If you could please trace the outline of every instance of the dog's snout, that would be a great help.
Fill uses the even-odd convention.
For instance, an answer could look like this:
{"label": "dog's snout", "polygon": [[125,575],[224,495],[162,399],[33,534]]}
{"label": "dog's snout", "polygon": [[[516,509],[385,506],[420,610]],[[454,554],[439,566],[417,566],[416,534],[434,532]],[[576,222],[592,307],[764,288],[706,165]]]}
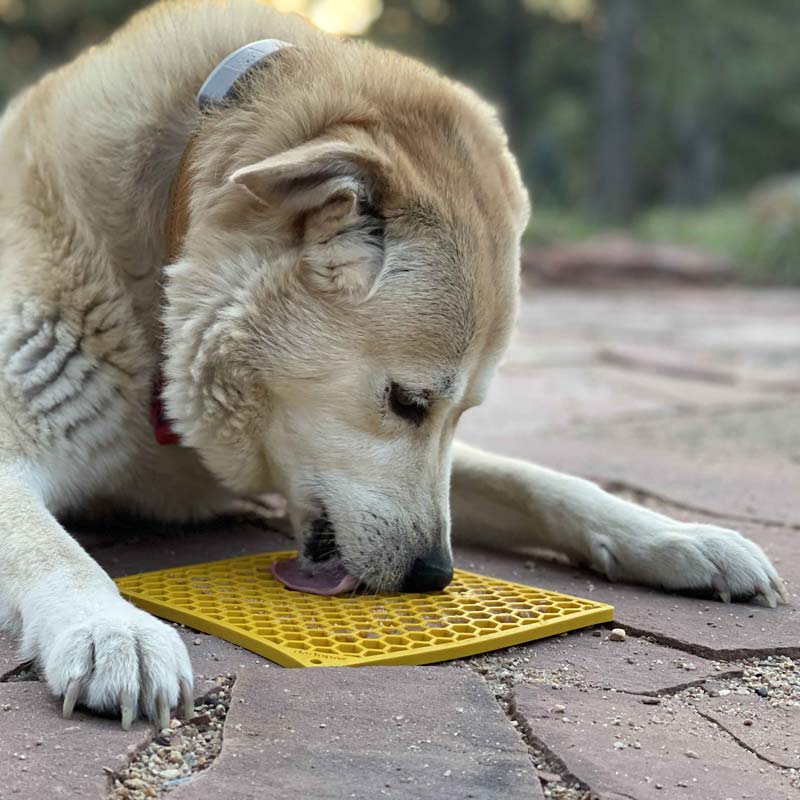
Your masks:
{"label": "dog's snout", "polygon": [[453,565],[451,556],[443,550],[436,550],[430,552],[414,561],[401,587],[402,592],[422,592],[437,591],[446,587],[451,581],[453,577]]}

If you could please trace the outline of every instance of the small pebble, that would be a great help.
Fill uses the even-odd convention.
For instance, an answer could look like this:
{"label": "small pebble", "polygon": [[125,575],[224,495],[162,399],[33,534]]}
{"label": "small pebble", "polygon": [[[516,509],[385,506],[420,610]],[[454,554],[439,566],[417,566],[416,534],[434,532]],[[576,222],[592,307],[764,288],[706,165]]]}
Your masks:
{"label": "small pebble", "polygon": [[175,768],[171,768],[160,771],[160,776],[166,780],[172,780],[176,778],[180,777],[180,770]]}
{"label": "small pebble", "polygon": [[769,696],[769,691],[766,687],[760,686],[754,689],[755,693],[761,697],[765,698]]}
{"label": "small pebble", "polygon": [[559,774],[542,770],[538,770],[538,777],[542,780],[548,783],[558,783],[562,782],[563,778]]}
{"label": "small pebble", "polygon": [[156,738],[156,742],[161,745],[169,745],[171,742],[172,731],[168,728],[166,728],[161,730]]}
{"label": "small pebble", "polygon": [[625,641],[627,637],[626,631],[621,628],[615,628],[611,630],[609,636],[609,640],[614,641]]}
{"label": "small pebble", "polygon": [[690,749],[685,751],[685,754],[688,758],[697,759],[699,758],[699,755],[694,751]]}
{"label": "small pebble", "polygon": [[642,703],[646,705],[658,705],[661,703],[661,699],[658,697],[644,696],[641,700]]}
{"label": "small pebble", "polygon": [[749,719],[745,719],[744,721],[743,719],[743,725],[749,727],[753,725],[753,720]]}

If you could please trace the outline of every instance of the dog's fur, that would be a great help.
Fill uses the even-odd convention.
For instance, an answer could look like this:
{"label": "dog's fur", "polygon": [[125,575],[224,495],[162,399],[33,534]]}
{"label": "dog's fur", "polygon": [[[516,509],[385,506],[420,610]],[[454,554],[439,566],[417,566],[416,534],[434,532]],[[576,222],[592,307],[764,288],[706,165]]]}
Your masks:
{"label": "dog's fur", "polygon": [[[40,81],[9,105],[0,125],[0,602],[21,633],[23,656],[37,661],[54,693],[65,696],[65,714],[79,701],[95,709],[164,719],[181,694],[190,701],[192,669],[175,630],[124,602],[107,576],[55,520],[68,511],[115,507],[170,521],[224,513],[240,494],[276,490],[286,495],[299,549],[309,558],[329,556],[374,590],[395,590],[429,557],[449,568],[451,498],[456,535],[501,546],[542,545],[565,553],[609,576],[670,588],[714,591],[723,598],[757,595],[770,606],[786,596],[778,576],[760,549],[731,530],[678,522],[615,498],[584,481],[452,443],[459,414],[480,400],[511,333],[518,287],[519,238],[527,220],[527,198],[495,113],[471,91],[406,58],[361,43],[338,41],[255,2],[161,4],[139,15],[108,42]],[[242,102],[199,118],[193,94],[222,57],[247,42],[269,36],[296,44],[249,80]],[[179,260],[164,267],[164,231],[170,184],[194,126],[200,127],[191,166],[190,225]],[[154,440],[148,414],[152,385],[163,362],[166,404],[184,446],[160,447]],[[322,530],[328,554],[311,546]]]}

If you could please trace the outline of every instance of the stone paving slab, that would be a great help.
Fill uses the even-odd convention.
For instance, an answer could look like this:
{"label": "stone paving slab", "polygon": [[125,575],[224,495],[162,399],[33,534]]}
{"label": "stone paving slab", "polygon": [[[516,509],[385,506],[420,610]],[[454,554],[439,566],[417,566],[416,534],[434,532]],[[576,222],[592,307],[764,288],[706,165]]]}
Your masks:
{"label": "stone paving slab", "polygon": [[575,349],[589,345],[605,350],[636,345],[680,355],[686,365],[697,364],[727,373],[745,382],[766,377],[779,381],[800,381],[800,329],[798,322],[800,291],[787,288],[756,290],[735,287],[710,291],[692,289],[602,290],[578,291],[537,287],[523,296],[517,330],[519,340],[529,344],[528,351],[534,355],[542,349]]}
{"label": "stone paving slab", "polygon": [[741,669],[724,667],[718,663],[643,639],[629,637],[623,642],[609,640],[607,631],[576,631],[565,636],[538,641],[524,648],[524,652],[530,656],[529,668],[549,671],[563,680],[567,678],[573,683],[635,694],[648,695],[671,694],[689,686],[701,684],[707,680],[742,675]]}
{"label": "stone paving slab", "polygon": [[[763,545],[788,582],[794,606],[773,609],[672,596],[640,587],[611,584],[593,573],[539,559],[456,547],[457,565],[483,573],[614,603],[619,625],[697,653],[724,659],[777,652],[800,657],[800,508],[792,491],[800,476],[800,426],[796,396],[782,400],[800,376],[800,292],[663,290],[653,292],[544,290],[524,297],[518,330],[486,407],[465,414],[463,430],[474,443],[604,481],[643,488],[652,495],[714,512],[712,516],[649,503],[672,516],[734,526]],[[483,683],[471,670],[444,667],[343,670],[282,670],[251,653],[207,635],[181,630],[193,661],[199,697],[223,674],[237,674],[221,759],[208,771],[178,789],[178,798],[378,798],[534,798],[543,796],[525,746]],[[585,631],[515,649],[530,657],[530,670],[565,672],[590,692],[523,685],[517,689],[517,711],[571,771],[606,798],[783,798],[789,785],[765,759],[796,765],[797,710],[751,696],[701,698],[695,711],[666,697],[659,706],[646,706],[636,694],[669,694],[689,682],[728,675],[705,659],[636,638],[617,644]],[[115,721],[81,715],[63,722],[57,704],[40,682],[0,683],[0,800],[6,797],[104,797],[106,784],[103,767],[115,768],[152,734],[144,722],[126,735]],[[145,525],[77,533],[91,553],[115,576],[293,546],[285,533],[231,519],[189,530]],[[12,643],[0,637],[0,675],[17,664]],[[735,515],[779,522],[784,528],[716,518]],[[613,748],[618,734],[642,747]],[[554,702],[568,706],[566,714],[554,713]]]}
{"label": "stone paving slab", "polygon": [[[108,777],[103,768],[115,770],[125,762],[128,753],[145,745],[153,735],[149,723],[138,721],[128,733],[122,731],[118,720],[105,719],[77,710],[70,721],[61,718],[59,701],[52,697],[45,684],[32,680],[0,684],[0,798],[77,797],[106,797]],[[195,697],[200,698],[218,685],[220,676],[235,675],[247,668],[257,673],[271,665],[265,659],[215,637],[180,628],[179,633],[186,644],[192,661],[195,681]],[[7,636],[0,640],[0,657],[7,649],[13,654],[14,648]]]}
{"label": "stone paving slab", "polygon": [[364,668],[354,669],[243,670],[235,683],[225,729],[222,753],[212,768],[170,794],[177,800],[205,800],[222,796],[228,800],[285,800],[293,797],[320,800],[374,800],[383,796],[400,800],[429,800],[436,797],[483,800],[532,800],[543,795],[525,745],[503,714],[482,680],[471,671],[444,667],[414,668]]}
{"label": "stone paving slab", "polygon": [[115,770],[124,764],[130,752],[147,741],[151,735],[151,727],[143,722],[135,723],[130,731],[123,731],[119,721],[91,716],[77,710],[69,721],[60,717],[60,705],[50,694],[44,684],[38,682],[0,683],[0,798],[27,800],[50,798],[104,798],[108,790],[108,776],[103,769]]}
{"label": "stone paving slab", "polygon": [[490,387],[486,402],[464,414],[459,424],[458,437],[475,444],[489,446],[498,440],[505,447],[505,440],[593,422],[605,425],[614,420],[671,416],[687,408],[715,408],[762,403],[774,398],[765,392],[733,388],[710,383],[637,372],[599,364],[569,365],[551,368],[528,364],[508,363],[499,369]]}
{"label": "stone paving slab", "polygon": [[724,697],[714,697],[706,699],[699,708],[700,712],[726,730],[741,744],[764,760],[783,767],[800,770],[800,707],[776,702],[757,696],[732,695]]}
{"label": "stone paving slab", "polygon": [[218,686],[218,678],[228,676],[236,676],[245,669],[249,668],[258,670],[278,666],[260,656],[233,644],[213,636],[180,627],[179,634],[184,642],[191,660],[195,680],[194,690],[196,698],[200,698],[212,689]]}
{"label": "stone paving slab", "polygon": [[640,698],[621,693],[603,693],[595,690],[559,689],[538,685],[521,685],[515,690],[514,709],[529,731],[532,738],[563,763],[568,773],[589,786],[600,800],[646,800],[687,798],[707,800],[789,800],[797,797],[797,792],[778,771],[734,742],[727,734],[692,710],[683,706],[645,705]]}
{"label": "stone paving slab", "polygon": [[[658,291],[556,290],[536,288],[523,296],[518,324],[505,364],[498,372],[485,404],[463,416],[458,435],[474,444],[589,477],[621,481],[715,512],[757,517],[800,527],[800,510],[788,488],[800,479],[800,424],[796,413],[800,375],[800,290],[713,290],[662,289]],[[630,358],[632,347],[640,356]]]}
{"label": "stone paving slab", "polygon": [[[466,414],[458,435],[466,441],[494,452],[538,462],[549,467],[597,480],[622,482],[677,502],[720,514],[755,518],[800,528],[800,506],[789,487],[800,485],[800,418],[797,413],[797,400],[774,408],[685,413],[656,419],[620,419],[560,430],[532,431],[528,419],[539,416],[537,398],[519,394],[516,399],[481,408],[482,424],[476,427]],[[502,422],[491,422],[492,415]]]}
{"label": "stone paving slab", "polygon": [[682,415],[673,419],[622,422],[601,428],[589,426],[584,430],[550,434],[531,447],[527,457],[559,468],[602,479],[617,480],[684,504],[723,515],[750,517],[800,529],[800,511],[791,487],[800,485],[800,418],[797,414],[798,400],[775,407]]}
{"label": "stone paving slab", "polygon": [[676,348],[649,344],[619,343],[595,351],[595,358],[606,364],[612,364],[632,371],[702,381],[710,385],[717,384],[722,391],[726,387],[745,387],[763,392],[794,393],[800,391],[800,371],[787,370],[784,365],[773,365],[771,369],[765,364],[757,368],[744,368],[736,362],[723,364],[721,358],[702,352],[692,352],[689,359],[686,352]]}

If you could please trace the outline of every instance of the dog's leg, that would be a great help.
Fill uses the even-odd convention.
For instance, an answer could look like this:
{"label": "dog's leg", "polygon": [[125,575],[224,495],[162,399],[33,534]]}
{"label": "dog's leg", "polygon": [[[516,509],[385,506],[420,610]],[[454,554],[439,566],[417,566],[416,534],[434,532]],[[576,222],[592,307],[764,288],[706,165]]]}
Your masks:
{"label": "dog's leg", "polygon": [[754,596],[771,607],[788,598],[780,578],[760,547],[734,531],[705,524],[680,522],[611,495],[589,481],[555,472],[523,461],[490,454],[460,443],[454,444],[451,493],[454,538],[506,548],[538,546],[562,552],[615,580],[629,580],[668,589],[714,591],[723,601]]}
{"label": "dog's leg", "polygon": [[22,634],[21,657],[36,661],[52,691],[63,698],[63,713],[67,718],[76,704],[81,703],[97,711],[121,715],[123,727],[127,728],[140,710],[164,728],[169,724],[170,707],[182,699],[186,714],[193,708],[191,665],[184,645],[175,630],[122,599],[114,583],[46,509],[42,496],[41,477],[33,466],[0,459],[0,605],[10,624]]}

